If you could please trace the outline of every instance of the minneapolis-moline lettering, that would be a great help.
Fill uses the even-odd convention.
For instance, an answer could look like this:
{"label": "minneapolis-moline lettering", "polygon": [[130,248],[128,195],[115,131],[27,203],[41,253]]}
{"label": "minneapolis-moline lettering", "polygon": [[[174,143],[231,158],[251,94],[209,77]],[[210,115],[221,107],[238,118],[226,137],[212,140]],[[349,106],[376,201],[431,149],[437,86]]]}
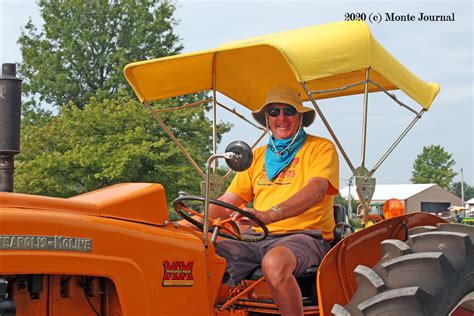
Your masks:
{"label": "minneapolis-moline lettering", "polygon": [[92,252],[92,240],[87,238],[70,237],[62,236],[44,236],[22,235],[4,235],[0,237],[0,250],[41,250],[64,251]]}

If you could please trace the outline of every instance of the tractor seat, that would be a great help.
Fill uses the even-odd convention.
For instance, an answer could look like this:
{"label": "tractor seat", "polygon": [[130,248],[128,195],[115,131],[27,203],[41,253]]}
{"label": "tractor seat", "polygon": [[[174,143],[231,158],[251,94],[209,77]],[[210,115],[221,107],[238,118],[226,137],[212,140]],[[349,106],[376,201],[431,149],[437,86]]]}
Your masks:
{"label": "tractor seat", "polygon": [[[316,284],[316,275],[319,265],[314,265],[305,270],[305,272],[296,279],[302,292],[304,306],[315,305],[317,304]],[[334,238],[331,244],[331,248],[346,236],[348,235],[349,231],[353,231],[352,227],[346,222],[346,211],[343,205],[335,204],[333,208],[334,210],[334,217],[336,225],[334,229]],[[263,272],[260,266],[245,279],[252,280],[258,280],[263,276]]]}

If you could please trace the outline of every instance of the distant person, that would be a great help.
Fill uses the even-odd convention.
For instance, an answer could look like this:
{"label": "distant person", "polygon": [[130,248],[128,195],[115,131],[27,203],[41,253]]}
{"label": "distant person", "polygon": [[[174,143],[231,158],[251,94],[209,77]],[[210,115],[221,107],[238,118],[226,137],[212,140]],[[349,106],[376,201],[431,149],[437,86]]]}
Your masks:
{"label": "distant person", "polygon": [[457,211],[455,211],[455,217],[454,215],[455,220],[457,223],[461,223],[463,222],[463,218],[459,212]]}
{"label": "distant person", "polygon": [[385,219],[389,219],[396,216],[404,215],[405,211],[403,202],[398,199],[394,198],[392,198],[384,202],[382,212]]}

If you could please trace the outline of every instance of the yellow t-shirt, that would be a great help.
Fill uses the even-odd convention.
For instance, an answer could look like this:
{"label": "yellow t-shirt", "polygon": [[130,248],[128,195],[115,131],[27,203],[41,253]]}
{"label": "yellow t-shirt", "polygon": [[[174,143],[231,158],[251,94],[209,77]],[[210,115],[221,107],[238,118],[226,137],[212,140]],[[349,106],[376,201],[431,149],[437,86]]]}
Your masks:
{"label": "yellow t-shirt", "polygon": [[289,198],[307,185],[309,179],[313,177],[319,177],[327,179],[329,183],[328,190],[322,201],[316,204],[300,215],[267,225],[270,232],[275,233],[283,233],[300,230],[313,229],[321,230],[325,239],[329,240],[333,239],[333,230],[335,225],[333,213],[333,197],[338,193],[339,181],[339,164],[337,152],[332,142],[324,138],[308,135],[307,139],[288,167],[282,170],[278,176],[270,182],[267,177],[264,161],[266,146],[255,149],[251,167],[245,171],[237,173],[227,191],[232,192],[247,202],[254,201],[254,208],[261,211],[265,211]]}

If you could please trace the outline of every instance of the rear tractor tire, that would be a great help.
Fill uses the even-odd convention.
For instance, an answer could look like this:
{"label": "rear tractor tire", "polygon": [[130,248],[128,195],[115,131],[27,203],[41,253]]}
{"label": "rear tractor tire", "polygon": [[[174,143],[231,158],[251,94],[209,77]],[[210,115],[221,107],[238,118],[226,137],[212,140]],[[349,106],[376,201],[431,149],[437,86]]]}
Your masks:
{"label": "rear tractor tire", "polygon": [[468,296],[472,299],[474,292],[474,226],[455,224],[438,224],[438,227],[428,226],[417,227],[410,230],[408,240],[404,242],[394,239],[385,240],[381,244],[383,258],[372,268],[360,265],[355,270],[356,278],[358,285],[357,291],[347,305],[343,306],[335,304],[332,310],[333,315],[400,315],[404,316],[413,315],[448,315]]}

